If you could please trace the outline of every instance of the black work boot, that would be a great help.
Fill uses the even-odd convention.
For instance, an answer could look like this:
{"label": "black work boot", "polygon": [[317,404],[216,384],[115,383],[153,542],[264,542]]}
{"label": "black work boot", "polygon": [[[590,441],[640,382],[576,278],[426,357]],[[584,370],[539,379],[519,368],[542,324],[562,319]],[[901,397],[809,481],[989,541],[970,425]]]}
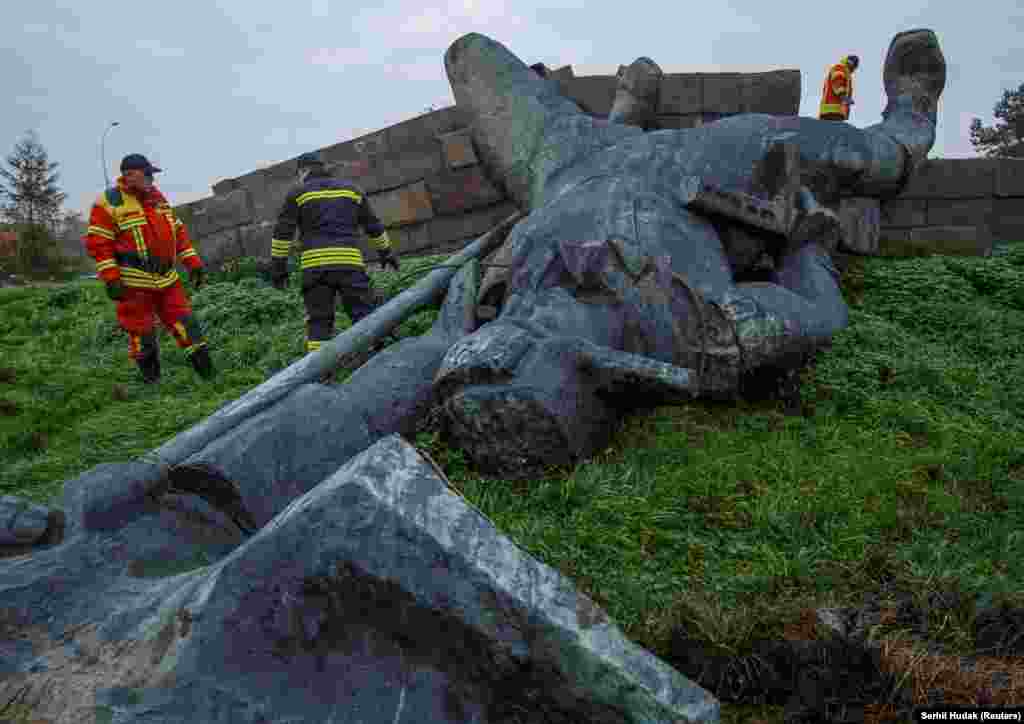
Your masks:
{"label": "black work boot", "polygon": [[203,345],[194,351],[190,358],[191,364],[199,375],[205,379],[210,379],[214,376],[215,372],[207,346]]}
{"label": "black work boot", "polygon": [[137,359],[137,363],[142,375],[143,382],[147,384],[154,384],[159,381],[160,375],[160,362],[158,353],[152,353]]}

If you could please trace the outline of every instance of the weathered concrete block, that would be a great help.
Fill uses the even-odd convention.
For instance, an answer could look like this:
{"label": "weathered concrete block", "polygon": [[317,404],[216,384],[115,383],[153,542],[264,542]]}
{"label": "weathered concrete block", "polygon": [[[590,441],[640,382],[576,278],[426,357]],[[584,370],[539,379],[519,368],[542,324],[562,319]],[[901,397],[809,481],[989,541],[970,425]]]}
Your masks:
{"label": "weathered concrete block", "polygon": [[736,73],[717,73],[713,74],[701,74],[702,93],[701,111],[723,114],[735,114],[741,112],[742,104],[742,74]]}
{"label": "weathered concrete block", "polygon": [[464,214],[444,216],[436,216],[429,224],[432,243],[439,247],[448,246],[481,236],[517,210],[516,205],[510,201],[506,200],[491,206]]}
{"label": "weathered concrete block", "polygon": [[924,162],[917,168],[899,198],[949,198],[953,199],[972,198],[982,198],[992,196],[995,189],[995,179],[998,162],[992,159],[932,159]]}
{"label": "weathered concrete block", "polygon": [[237,228],[237,244],[241,252],[245,256],[260,258],[270,258],[271,252],[271,239],[275,222],[265,220]]}
{"label": "weathered concrete block", "polygon": [[926,201],[910,199],[894,199],[881,202],[881,223],[883,227],[902,227],[923,226],[926,222]]}
{"label": "weathered concrete block", "polygon": [[786,69],[766,72],[743,74],[740,78],[740,112],[749,113],[764,113],[778,115],[798,115],[801,97],[801,74],[799,70]]}
{"label": "weathered concrete block", "polygon": [[401,256],[405,255],[426,253],[432,251],[433,243],[431,236],[428,222],[424,222],[390,229],[389,233],[395,253]]}
{"label": "weathered concrete block", "polygon": [[192,234],[194,212],[204,205],[207,199],[199,200],[173,207],[175,215],[186,227]]}
{"label": "weathered concrete block", "polygon": [[198,236],[205,236],[215,232],[249,223],[253,217],[252,211],[246,190],[241,187],[224,195],[209,197],[201,207],[194,209],[192,217],[192,232]]}
{"label": "weathered concrete block", "polygon": [[351,141],[352,148],[363,158],[390,150],[387,141],[385,131],[381,130],[369,134],[365,134]]}
{"label": "weathered concrete block", "polygon": [[250,196],[254,209],[254,220],[265,220],[276,221],[282,209],[285,198],[290,191],[294,188],[297,182],[294,176],[280,178],[268,178],[262,201],[262,215],[257,209],[257,203],[255,198]]}
{"label": "weathered concrete block", "polygon": [[922,227],[908,230],[905,234],[888,231],[883,235],[880,244],[880,253],[884,256],[920,256],[924,255],[989,256],[992,251],[993,241],[988,228],[969,226],[961,227],[947,226],[945,227]]}
{"label": "weathered concrete block", "polygon": [[373,195],[369,198],[373,208],[386,227],[401,226],[428,220],[434,216],[430,195],[423,180],[410,185]]}
{"label": "weathered concrete block", "polygon": [[481,166],[475,165],[439,173],[425,179],[427,189],[430,193],[434,212],[439,215],[463,213],[470,209],[487,206],[504,198],[504,194],[488,179]]}
{"label": "weathered concrete block", "polygon": [[336,164],[343,164],[347,162],[355,162],[366,159],[367,154],[357,149],[355,144],[357,139],[353,139],[322,148],[318,151],[325,163],[329,167]]}
{"label": "weathered concrete block", "polygon": [[348,178],[360,184],[360,178],[365,178],[369,176],[372,170],[372,165],[370,161],[366,159],[353,159],[351,160],[340,160],[326,164],[326,169],[333,174],[340,177]]}
{"label": "weathered concrete block", "polygon": [[1018,198],[996,198],[994,201],[992,219],[992,233],[1002,241],[1024,241],[1024,197]]}
{"label": "weathered concrete block", "polygon": [[237,178],[232,178],[230,179],[226,179],[219,181],[212,186],[213,194],[221,195],[225,195],[241,187]]}
{"label": "weathered concrete block", "polygon": [[610,111],[613,104],[618,80],[613,76],[581,76],[572,78],[565,84],[565,95],[574,101],[586,112],[598,115],[607,115]]}
{"label": "weathered concrete block", "polygon": [[699,74],[692,74],[670,73],[663,76],[660,89],[658,113],[668,115],[686,115],[698,113],[702,110],[702,82]]}
{"label": "weathered concrete block", "polygon": [[[224,261],[246,255],[246,251],[240,242],[240,233],[238,228],[231,228],[200,236],[194,237],[194,245],[206,265],[212,268],[218,268]],[[268,238],[266,255],[269,255],[269,240]]]}
{"label": "weathered concrete block", "polygon": [[1002,197],[1024,197],[1024,158],[1013,158],[1011,159],[1000,159],[997,164],[995,195]]}
{"label": "weathered concrete block", "polygon": [[389,151],[368,157],[369,169],[365,174],[356,176],[355,179],[367,193],[372,194],[381,191],[393,189],[419,181],[429,175],[437,173],[445,167],[440,143],[432,136],[421,141],[419,146],[402,151]]}
{"label": "weathered concrete block", "polygon": [[455,106],[448,106],[407,120],[383,129],[386,141],[387,151],[398,152],[407,149],[419,149],[426,140],[455,131],[468,125],[466,114]]}
{"label": "weathered concrete block", "polygon": [[472,134],[470,129],[466,128],[451,133],[443,134],[438,137],[441,143],[446,165],[450,169],[456,169],[479,163],[472,141]]}
{"label": "weathered concrete block", "polygon": [[252,172],[238,178],[239,185],[249,194],[249,200],[254,218],[261,219],[270,217],[278,212],[280,208],[274,208],[268,195],[268,189],[272,186],[268,181],[268,176],[262,170]]}
{"label": "weathered concrete block", "polygon": [[927,201],[926,226],[980,226],[987,227],[991,225],[993,210],[993,198],[984,199],[935,199]]}
{"label": "weathered concrete block", "polygon": [[842,233],[839,246],[840,250],[863,255],[878,255],[881,223],[880,205],[877,199],[867,198],[842,198],[839,205],[838,214]]}
{"label": "weathered concrete block", "polygon": [[557,69],[550,71],[548,78],[557,82],[562,83],[569,81],[575,77],[572,66],[570,65],[566,65]]}

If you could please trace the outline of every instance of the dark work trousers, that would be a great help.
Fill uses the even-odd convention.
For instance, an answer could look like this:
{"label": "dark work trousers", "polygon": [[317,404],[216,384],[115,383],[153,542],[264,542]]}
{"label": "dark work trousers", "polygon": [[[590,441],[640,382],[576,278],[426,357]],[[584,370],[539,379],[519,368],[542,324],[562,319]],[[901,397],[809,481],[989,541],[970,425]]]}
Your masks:
{"label": "dark work trousers", "polygon": [[302,288],[306,311],[306,352],[314,351],[320,348],[321,344],[334,336],[336,295],[340,296],[342,305],[353,324],[371,313],[379,304],[379,299],[373,288],[371,280],[364,269],[314,269],[304,270]]}

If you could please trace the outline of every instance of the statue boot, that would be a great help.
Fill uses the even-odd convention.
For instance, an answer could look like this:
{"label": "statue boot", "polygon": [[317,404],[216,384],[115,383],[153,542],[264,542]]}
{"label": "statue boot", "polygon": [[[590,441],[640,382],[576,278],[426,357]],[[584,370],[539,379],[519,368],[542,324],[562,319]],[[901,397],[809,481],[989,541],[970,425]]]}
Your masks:
{"label": "statue boot", "polygon": [[883,80],[888,99],[882,122],[864,130],[884,133],[902,145],[910,156],[914,165],[923,161],[934,143],[938,101],[945,87],[947,70],[944,57],[935,34],[929,30],[912,30],[896,34],[891,43],[884,63]]}
{"label": "statue boot", "polygon": [[646,57],[640,57],[628,66],[619,66],[617,88],[612,108],[607,119],[612,122],[640,127],[647,131],[655,128],[663,71],[654,61]]}

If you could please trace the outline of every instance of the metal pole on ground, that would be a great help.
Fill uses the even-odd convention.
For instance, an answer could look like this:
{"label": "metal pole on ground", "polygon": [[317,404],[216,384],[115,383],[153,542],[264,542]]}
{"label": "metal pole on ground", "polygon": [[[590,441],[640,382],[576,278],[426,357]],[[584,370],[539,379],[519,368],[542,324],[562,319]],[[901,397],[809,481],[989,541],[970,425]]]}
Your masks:
{"label": "metal pole on ground", "polygon": [[158,461],[169,466],[178,465],[222,435],[281,400],[300,385],[315,382],[364,353],[375,342],[391,332],[416,311],[442,298],[450,282],[460,266],[472,259],[484,258],[500,246],[513,226],[525,215],[517,212],[446,261],[445,266],[435,269],[414,286],[401,293],[315,351],[306,355],[232,402],[222,407],[207,418],[163,444],[152,453]]}

